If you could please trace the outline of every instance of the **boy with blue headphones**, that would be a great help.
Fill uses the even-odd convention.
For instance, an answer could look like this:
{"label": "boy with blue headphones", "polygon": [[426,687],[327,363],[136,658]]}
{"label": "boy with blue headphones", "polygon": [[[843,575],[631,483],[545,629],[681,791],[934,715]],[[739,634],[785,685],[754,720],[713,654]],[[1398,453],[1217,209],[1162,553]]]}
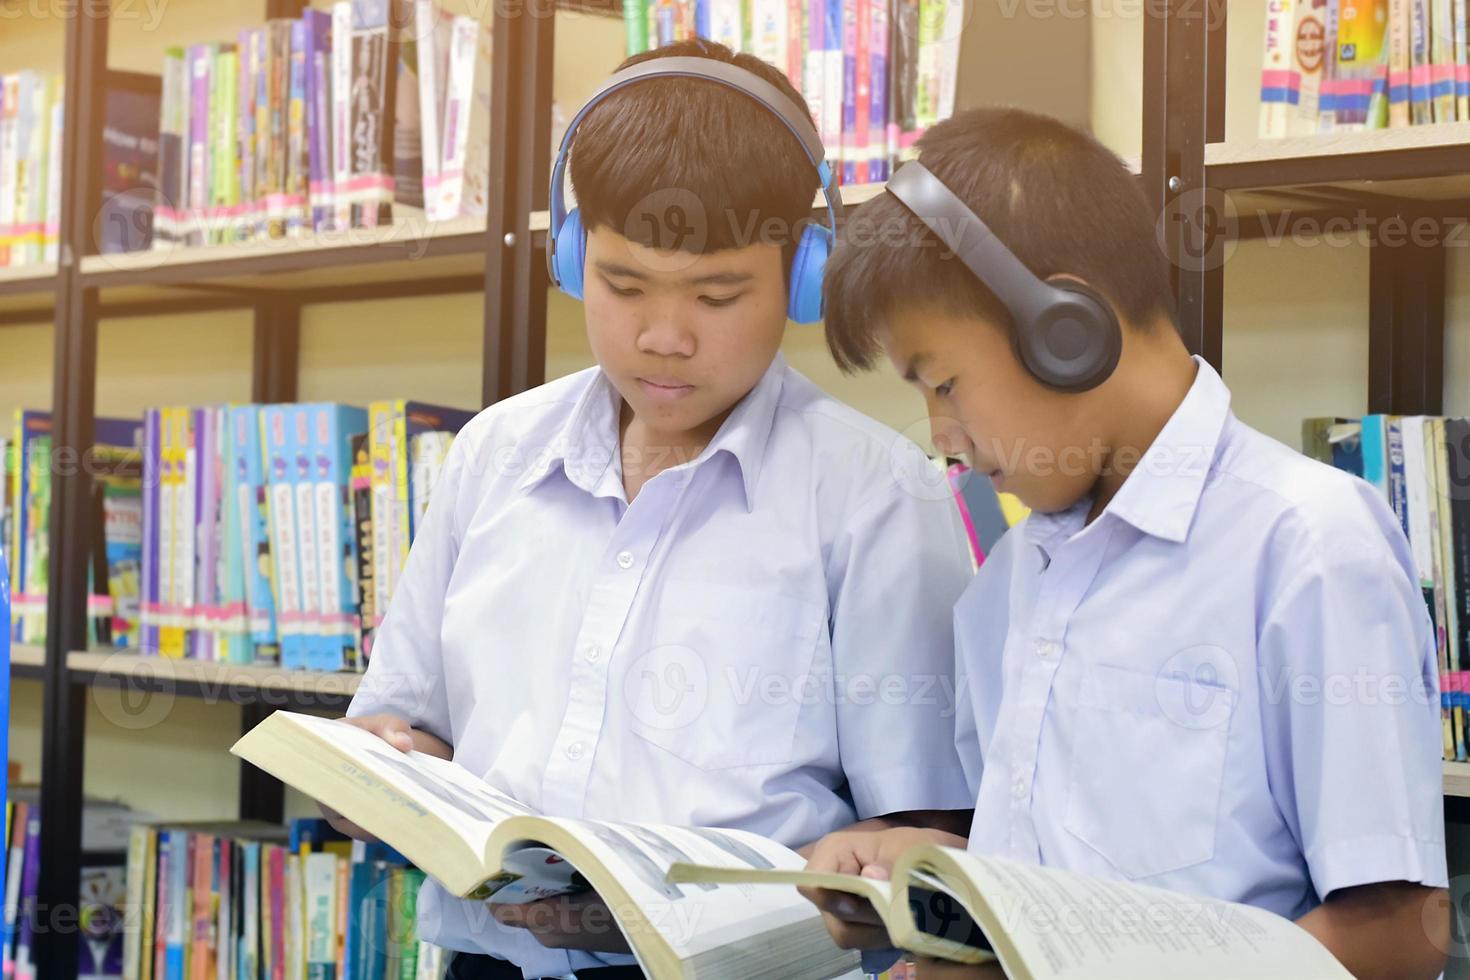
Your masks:
{"label": "boy with blue headphones", "polygon": [[[828,344],[844,369],[866,368],[882,353],[926,398],[935,444],[1034,509],[992,552],[954,611],[961,700],[956,730],[977,809],[968,839],[920,829],[838,834],[817,845],[811,866],[885,877],[896,856],[917,839],[1262,907],[1300,923],[1358,977],[1436,977],[1449,942],[1435,643],[1405,537],[1383,498],[1365,483],[1290,450],[1241,423],[1230,410],[1230,391],[1208,363],[1189,355],[1174,324],[1169,273],[1144,196],[1116,157],[1090,137],[1045,116],[994,108],[961,115],[932,129],[880,198],[861,208],[829,265],[826,289]],[[869,911],[840,896],[812,892],[835,937],[848,946],[886,945]],[[924,963],[922,978],[1000,976],[999,971]],[[1099,909],[1075,910],[1095,923]]]}
{"label": "boy with blue headphones", "polygon": [[[805,104],[779,71],[713,44],[681,44],[630,60],[573,120],[554,168],[551,275],[561,288],[583,300],[595,367],[486,408],[456,439],[348,716],[396,745],[450,757],[504,792],[548,815],[744,828],[800,848],[845,825],[964,827],[971,801],[954,744],[952,606],[970,578],[970,561],[952,500],[913,490],[928,485],[928,462],[910,442],[829,397],[789,367],[778,352],[787,322],[819,319],[822,272],[839,203]],[[422,937],[460,951],[452,977],[638,975],[604,906],[571,900],[498,910],[452,898],[431,881],[418,899]],[[827,223],[809,220],[818,187],[827,194]],[[568,169],[579,207],[568,214],[561,185]]]}

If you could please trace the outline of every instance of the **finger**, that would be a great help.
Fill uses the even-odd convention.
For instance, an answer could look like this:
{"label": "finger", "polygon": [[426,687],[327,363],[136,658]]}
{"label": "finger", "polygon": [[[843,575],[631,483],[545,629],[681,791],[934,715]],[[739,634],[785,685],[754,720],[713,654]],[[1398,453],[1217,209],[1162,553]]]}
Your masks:
{"label": "finger", "polygon": [[490,904],[492,915],[498,923],[504,926],[523,929],[527,927],[525,906],[514,904]]}
{"label": "finger", "polygon": [[855,950],[868,950],[888,948],[891,942],[886,931],[880,927],[852,923],[824,914],[824,922],[835,943],[841,948]]}
{"label": "finger", "polygon": [[407,752],[413,748],[411,728],[404,720],[394,715],[378,714],[345,719],[350,723],[367,730],[402,751]]}

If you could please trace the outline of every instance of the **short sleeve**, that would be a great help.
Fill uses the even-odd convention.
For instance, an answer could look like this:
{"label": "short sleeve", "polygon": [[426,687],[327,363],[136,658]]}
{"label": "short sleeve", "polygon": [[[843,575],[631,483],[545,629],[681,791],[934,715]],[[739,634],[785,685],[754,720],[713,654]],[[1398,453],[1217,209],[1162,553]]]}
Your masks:
{"label": "short sleeve", "polygon": [[384,619],[376,633],[367,669],[346,714],[350,717],[378,713],[397,714],[415,727],[453,745],[442,659],[441,628],[446,594],[458,553],[456,511],[466,468],[464,461],[469,452],[470,438],[462,434],[451,446],[422,523],[417,531]]}
{"label": "short sleeve", "polygon": [[1442,888],[1447,882],[1442,803],[1441,734],[1435,648],[1423,595],[1384,541],[1369,547],[1339,550],[1330,561],[1316,558],[1268,605],[1259,640],[1259,667],[1268,776],[1274,798],[1300,846],[1319,898],[1349,886],[1401,880]]}
{"label": "short sleeve", "polygon": [[952,608],[972,576],[972,565],[956,508],[950,499],[927,499],[895,486],[857,512],[838,536],[829,564],[829,593],[832,597],[832,648],[838,688],[837,731],[841,763],[860,819],[896,812],[930,809],[968,809],[974,806],[955,747],[956,684]]}

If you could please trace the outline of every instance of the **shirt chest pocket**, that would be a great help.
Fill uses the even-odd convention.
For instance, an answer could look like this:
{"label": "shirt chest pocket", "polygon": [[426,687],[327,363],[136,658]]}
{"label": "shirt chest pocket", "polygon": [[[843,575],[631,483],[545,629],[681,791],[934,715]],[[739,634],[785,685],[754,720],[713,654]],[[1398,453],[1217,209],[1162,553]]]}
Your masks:
{"label": "shirt chest pocket", "polygon": [[826,623],[825,606],[781,593],[706,582],[668,583],[648,615],[652,624],[645,650],[630,650],[621,683],[634,735],[704,771],[789,763],[793,757],[796,728],[802,706],[822,694],[814,689],[813,658]]}
{"label": "shirt chest pocket", "polygon": [[1087,669],[1077,705],[1064,827],[1128,878],[1146,878],[1198,864],[1212,859],[1235,695],[1230,689],[1184,676],[1154,675],[1094,664]]}

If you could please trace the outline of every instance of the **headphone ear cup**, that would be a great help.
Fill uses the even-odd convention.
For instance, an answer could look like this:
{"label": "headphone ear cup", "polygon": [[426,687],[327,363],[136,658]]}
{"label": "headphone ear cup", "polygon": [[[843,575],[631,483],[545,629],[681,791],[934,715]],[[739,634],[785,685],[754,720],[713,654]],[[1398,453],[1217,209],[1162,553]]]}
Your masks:
{"label": "headphone ear cup", "polygon": [[1121,329],[1112,307],[1098,292],[1075,280],[1054,277],[1046,283],[1056,293],[1034,323],[1017,323],[1015,335],[1018,354],[1032,375],[1044,384],[1059,391],[1076,393],[1090,390],[1105,381],[1114,371],[1121,353]]}
{"label": "headphone ear cup", "polygon": [[567,216],[556,235],[554,263],[557,281],[562,292],[578,300],[583,299],[586,238],[579,210],[574,208]]}
{"label": "headphone ear cup", "polygon": [[822,293],[824,269],[832,246],[831,231],[824,226],[809,223],[805,228],[793,259],[790,275],[787,318],[799,324],[811,324],[821,321],[823,312]]}

